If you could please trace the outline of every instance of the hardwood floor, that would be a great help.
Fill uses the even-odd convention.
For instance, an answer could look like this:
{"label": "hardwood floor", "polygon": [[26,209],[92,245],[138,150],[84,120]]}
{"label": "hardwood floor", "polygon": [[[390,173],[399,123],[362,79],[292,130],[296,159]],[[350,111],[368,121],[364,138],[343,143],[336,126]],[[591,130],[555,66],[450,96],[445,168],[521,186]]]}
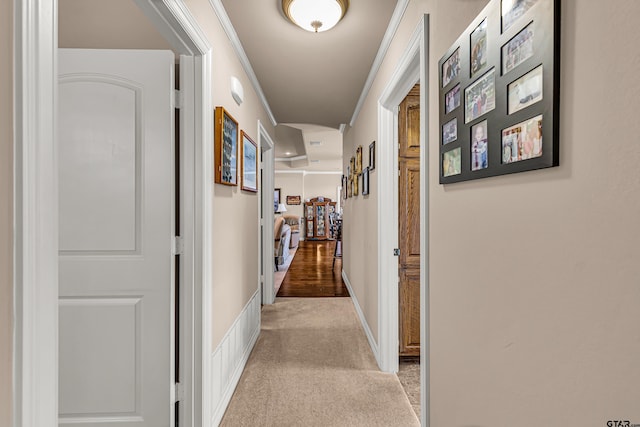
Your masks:
{"label": "hardwood floor", "polygon": [[332,266],[335,241],[301,241],[299,247],[277,295],[279,297],[349,297],[348,291],[341,277],[342,263],[340,258],[336,260],[334,272]]}

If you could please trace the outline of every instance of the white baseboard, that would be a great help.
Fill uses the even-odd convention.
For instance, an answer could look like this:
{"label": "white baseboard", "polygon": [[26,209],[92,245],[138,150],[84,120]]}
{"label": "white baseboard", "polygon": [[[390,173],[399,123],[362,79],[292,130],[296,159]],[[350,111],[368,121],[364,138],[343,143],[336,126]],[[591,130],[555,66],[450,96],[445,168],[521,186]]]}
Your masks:
{"label": "white baseboard", "polygon": [[212,376],[211,380],[213,401],[212,406],[214,408],[210,426],[215,426],[219,425],[235,390],[248,359],[260,333],[260,320],[261,300],[260,294],[258,290],[248,302],[223,339],[212,355]]}
{"label": "white baseboard", "polygon": [[354,306],[362,325],[371,348],[379,367],[381,366],[380,362],[378,346],[374,338],[371,330],[367,322],[363,312],[358,301],[357,297],[354,292],[350,282],[344,270],[342,270],[342,277],[347,288]]}

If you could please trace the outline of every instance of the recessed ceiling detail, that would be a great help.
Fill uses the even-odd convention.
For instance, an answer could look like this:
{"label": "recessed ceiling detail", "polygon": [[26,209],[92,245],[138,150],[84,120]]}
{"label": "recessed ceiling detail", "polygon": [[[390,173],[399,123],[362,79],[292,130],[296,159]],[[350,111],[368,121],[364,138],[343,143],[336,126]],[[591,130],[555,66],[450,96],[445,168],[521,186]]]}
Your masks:
{"label": "recessed ceiling detail", "polygon": [[285,16],[292,22],[301,28],[314,33],[327,31],[337,25],[346,13],[349,6],[349,0],[282,0],[282,6]]}

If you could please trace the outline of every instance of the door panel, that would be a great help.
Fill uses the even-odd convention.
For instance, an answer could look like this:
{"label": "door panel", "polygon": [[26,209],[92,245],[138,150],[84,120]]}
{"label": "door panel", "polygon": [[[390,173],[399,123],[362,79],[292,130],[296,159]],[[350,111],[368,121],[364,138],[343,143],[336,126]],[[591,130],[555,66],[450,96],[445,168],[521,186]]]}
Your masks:
{"label": "door panel", "polygon": [[132,51],[61,49],[59,56],[59,122],[60,246],[59,269],[60,296],[59,381],[59,425],[119,427],[171,426],[174,408],[171,396],[175,367],[173,324],[174,271],[171,244],[174,234],[174,112],[172,107],[174,54],[166,51]]}
{"label": "door panel", "polygon": [[403,314],[400,320],[400,354],[406,356],[415,356],[420,355],[420,271],[413,269],[411,270],[400,270],[400,279],[403,284],[400,288],[399,296]]}
{"label": "door panel", "polygon": [[415,85],[403,101],[399,107],[399,130],[399,157],[406,157],[419,158],[420,152],[420,85]]}
{"label": "door panel", "polygon": [[399,335],[400,339],[399,352],[401,356],[418,356],[420,352],[420,171],[420,108],[419,85],[415,85],[400,105],[398,121],[399,147],[399,186],[398,190],[399,198],[399,241],[400,255],[398,259],[399,275]]}
{"label": "door panel", "polygon": [[420,268],[420,163],[419,159],[411,158],[400,158],[399,163],[400,172],[399,185],[399,193],[400,207],[399,224],[401,233],[400,244],[400,259],[399,257],[400,268]]}

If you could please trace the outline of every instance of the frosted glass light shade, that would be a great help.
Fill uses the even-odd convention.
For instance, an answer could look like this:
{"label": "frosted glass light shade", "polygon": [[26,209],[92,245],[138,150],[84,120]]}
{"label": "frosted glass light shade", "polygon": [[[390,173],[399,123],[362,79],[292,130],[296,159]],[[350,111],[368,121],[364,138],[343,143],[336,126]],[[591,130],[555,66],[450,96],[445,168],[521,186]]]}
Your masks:
{"label": "frosted glass light shade", "polygon": [[293,23],[306,30],[312,32],[324,32],[334,27],[344,16],[348,8],[349,0],[283,0],[282,5],[284,13]]}

